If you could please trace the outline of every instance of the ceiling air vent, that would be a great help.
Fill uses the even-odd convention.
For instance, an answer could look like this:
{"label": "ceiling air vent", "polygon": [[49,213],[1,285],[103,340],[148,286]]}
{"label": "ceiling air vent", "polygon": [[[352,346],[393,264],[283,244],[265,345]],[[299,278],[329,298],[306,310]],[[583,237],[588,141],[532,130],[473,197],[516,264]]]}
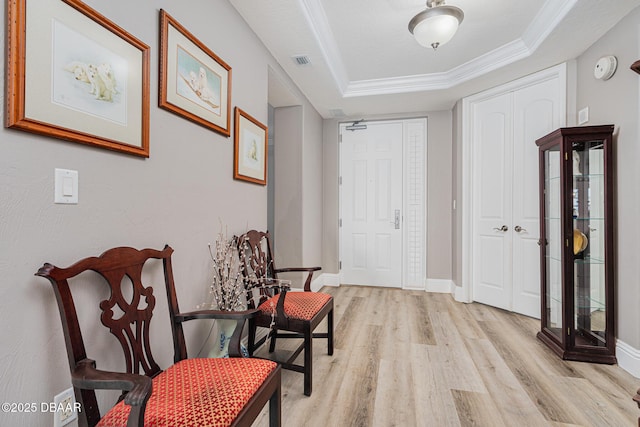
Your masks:
{"label": "ceiling air vent", "polygon": [[310,58],[306,55],[295,55],[297,56],[293,56],[292,58],[297,65],[302,66],[308,65],[311,63]]}

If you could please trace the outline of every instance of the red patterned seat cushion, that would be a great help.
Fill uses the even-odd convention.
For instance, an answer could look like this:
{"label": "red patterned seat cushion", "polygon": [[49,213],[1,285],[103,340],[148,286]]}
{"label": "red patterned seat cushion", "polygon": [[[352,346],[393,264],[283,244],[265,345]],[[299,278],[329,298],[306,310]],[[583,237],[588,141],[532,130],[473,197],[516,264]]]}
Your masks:
{"label": "red patterned seat cushion", "polygon": [[[287,292],[284,301],[284,313],[290,318],[304,320],[311,320],[320,309],[331,299],[331,295],[317,292]],[[266,314],[271,315],[275,313],[276,307],[280,294],[279,294],[261,304],[258,308]]]}
{"label": "red patterned seat cushion", "polygon": [[[176,427],[180,426],[207,427],[229,426],[271,372],[276,368],[277,364],[268,360],[241,358],[222,358],[220,359],[189,359],[178,362],[153,379],[153,392],[147,404],[144,420],[145,427]],[[106,427],[125,426],[131,408],[122,401],[108,412],[99,422],[97,426]]]}

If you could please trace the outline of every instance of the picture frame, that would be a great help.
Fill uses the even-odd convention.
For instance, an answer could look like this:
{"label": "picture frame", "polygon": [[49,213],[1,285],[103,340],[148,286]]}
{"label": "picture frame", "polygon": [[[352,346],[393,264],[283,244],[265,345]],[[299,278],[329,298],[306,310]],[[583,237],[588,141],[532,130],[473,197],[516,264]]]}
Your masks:
{"label": "picture frame", "polygon": [[231,102],[231,86],[232,68],[165,11],[160,9],[160,77],[159,106],[227,137],[230,136]]}
{"label": "picture frame", "polygon": [[267,184],[268,133],[268,128],[263,124],[238,107],[235,107],[234,146],[234,179],[247,181],[253,183],[263,185]]}
{"label": "picture frame", "polygon": [[149,158],[149,46],[79,0],[44,1],[40,0],[7,0],[7,39],[6,127]]}

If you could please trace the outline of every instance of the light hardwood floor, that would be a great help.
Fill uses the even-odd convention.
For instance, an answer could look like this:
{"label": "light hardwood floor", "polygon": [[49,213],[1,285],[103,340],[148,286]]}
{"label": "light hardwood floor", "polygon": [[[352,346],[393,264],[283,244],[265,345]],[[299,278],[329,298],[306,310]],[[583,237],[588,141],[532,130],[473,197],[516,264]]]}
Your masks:
{"label": "light hardwood floor", "polygon": [[[322,290],[335,296],[335,351],[332,357],[326,354],[326,340],[314,339],[313,393],[311,397],[303,396],[303,374],[283,370],[282,401],[283,427],[409,426],[553,426],[636,426],[640,410],[631,399],[640,385],[640,381],[616,366],[563,361],[535,337],[540,325],[537,320],[480,304],[463,304],[454,301],[450,295],[381,288],[344,286]],[[253,426],[268,426],[265,409]],[[289,345],[286,341],[278,341],[278,347]],[[317,331],[326,330],[321,324]]]}

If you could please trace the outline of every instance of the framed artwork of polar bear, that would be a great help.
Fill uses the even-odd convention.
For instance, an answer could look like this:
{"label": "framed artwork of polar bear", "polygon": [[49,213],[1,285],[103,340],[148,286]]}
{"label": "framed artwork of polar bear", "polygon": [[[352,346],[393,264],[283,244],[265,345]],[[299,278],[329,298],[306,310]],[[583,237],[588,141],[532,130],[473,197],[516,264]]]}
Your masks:
{"label": "framed artwork of polar bear", "polygon": [[256,184],[267,185],[268,128],[250,115],[238,107],[235,107],[234,155],[234,179],[248,181]]}
{"label": "framed artwork of polar bear", "polygon": [[79,0],[48,1],[44,0],[8,0],[7,11],[8,54],[6,127],[17,129],[145,157],[149,157],[149,47],[145,44]]}
{"label": "framed artwork of polar bear", "polygon": [[161,34],[159,106],[228,137],[230,136],[231,74],[231,67],[227,64],[166,12],[160,10],[160,30]]}

